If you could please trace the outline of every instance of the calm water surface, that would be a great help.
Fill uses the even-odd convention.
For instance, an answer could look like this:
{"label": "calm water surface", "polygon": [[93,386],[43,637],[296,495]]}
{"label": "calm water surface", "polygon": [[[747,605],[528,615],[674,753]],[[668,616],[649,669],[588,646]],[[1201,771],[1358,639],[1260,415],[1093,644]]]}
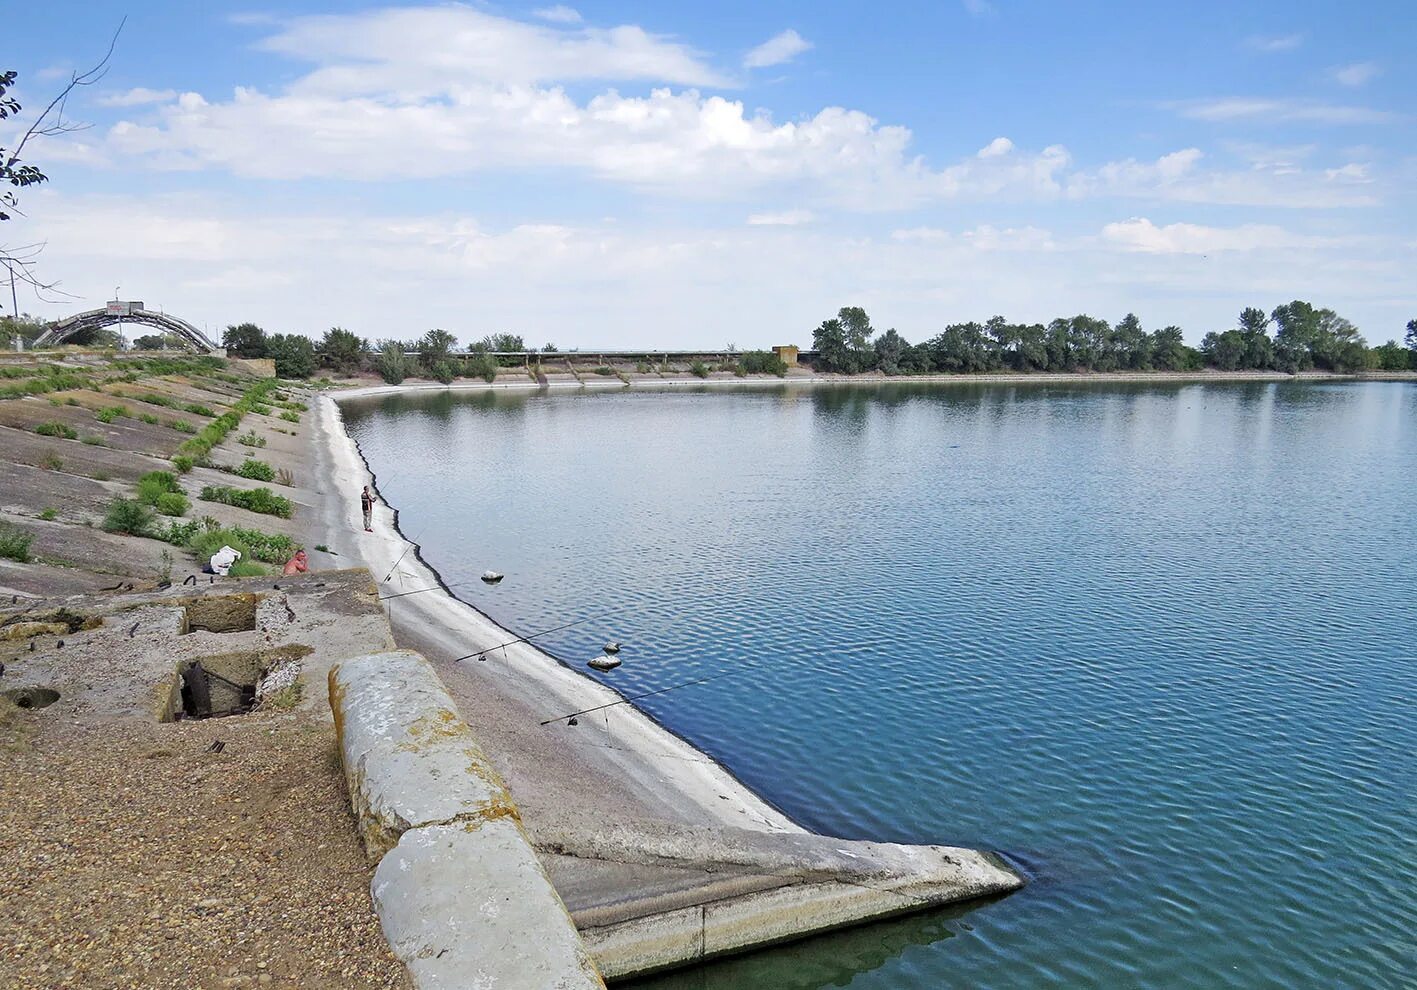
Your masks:
{"label": "calm water surface", "polygon": [[[408,533],[460,594],[511,628],[527,632],[605,610],[613,616],[541,641],[578,667],[609,637],[626,642],[623,668],[603,677],[628,694],[739,668],[743,674],[645,700],[642,705],[810,829],[851,837],[1000,849],[1032,878],[1025,891],[991,903],[837,934],[650,982],[657,990],[990,987],[1411,987],[1417,984],[1417,854],[1413,751],[1417,749],[1417,385],[1284,383],[1151,386],[919,386],[748,389],[658,393],[398,396],[346,408],[345,417]],[[488,566],[509,574],[495,589],[474,582]]]}

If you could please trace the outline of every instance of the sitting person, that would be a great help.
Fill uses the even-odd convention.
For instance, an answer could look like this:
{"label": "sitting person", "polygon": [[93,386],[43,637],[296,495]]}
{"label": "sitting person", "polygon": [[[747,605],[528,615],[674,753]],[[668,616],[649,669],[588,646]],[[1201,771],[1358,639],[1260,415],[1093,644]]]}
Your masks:
{"label": "sitting person", "polygon": [[212,555],[203,572],[223,576],[227,576],[233,564],[241,558],[242,554],[230,546],[223,546],[219,551]]}
{"label": "sitting person", "polygon": [[308,573],[309,569],[307,555],[303,549],[298,551],[284,564],[283,575],[290,575],[304,573]]}

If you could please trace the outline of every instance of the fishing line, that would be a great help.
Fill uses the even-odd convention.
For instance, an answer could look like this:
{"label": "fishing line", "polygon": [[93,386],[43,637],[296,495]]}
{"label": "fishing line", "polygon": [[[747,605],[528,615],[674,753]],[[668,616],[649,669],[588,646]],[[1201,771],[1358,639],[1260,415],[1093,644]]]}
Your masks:
{"label": "fishing line", "polygon": [[465,581],[463,582],[457,582],[445,585],[436,585],[417,590],[398,593],[386,596],[379,597],[377,601],[384,601],[422,593],[441,590],[445,588],[451,588],[462,587],[477,582],[471,581]]}
{"label": "fishing line", "polygon": [[607,613],[600,613],[572,621],[559,626],[525,635],[458,658],[454,658],[453,662],[457,662],[475,657],[484,658],[487,654],[511,645],[523,642],[600,618],[604,618]]}
{"label": "fishing line", "polygon": [[598,712],[642,699],[666,693],[683,688],[737,675],[745,672],[745,668],[758,666],[752,662],[744,664],[741,668],[683,682],[655,690],[625,697],[617,701],[541,721],[539,725],[544,726],[564,720],[575,719],[582,715]]}
{"label": "fishing line", "polygon": [[[414,549],[417,544],[417,539],[410,541],[403,552],[395,562],[383,581],[387,583],[398,568],[399,565],[410,550]],[[421,528],[419,535],[421,537],[422,530]]]}

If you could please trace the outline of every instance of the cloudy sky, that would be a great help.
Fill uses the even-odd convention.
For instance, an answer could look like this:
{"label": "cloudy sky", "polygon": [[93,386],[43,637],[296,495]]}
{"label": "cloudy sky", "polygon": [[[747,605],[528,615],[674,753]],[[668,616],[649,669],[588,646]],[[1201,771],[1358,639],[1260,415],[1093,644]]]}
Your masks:
{"label": "cloudy sky", "polygon": [[842,305],[865,305],[876,323],[918,341],[950,322],[1001,315],[1032,322],[1083,312],[1115,320],[1134,310],[1148,327],[1178,323],[1191,341],[1232,324],[1239,308],[1303,298],[1339,310],[1380,343],[1417,314],[1417,89],[1410,63],[1417,27],[1409,2],[1059,3],[1054,0],[938,0],[932,3],[494,4],[241,3],[47,1],[7,11],[5,65],[18,71],[27,112],[46,102],[70,71],[93,63],[127,13],[108,76],[70,101],[69,115],[93,126],[28,149],[53,181],[23,197],[25,216],[0,227],[0,244],[45,241],[44,272],[78,298],[54,304],[21,298],[21,309],[53,316],[101,304],[115,289],[211,328],[245,320],[314,336],[337,324],[371,337],[410,337],[438,325],[466,340],[499,330],[566,347],[810,344],[811,328]]}

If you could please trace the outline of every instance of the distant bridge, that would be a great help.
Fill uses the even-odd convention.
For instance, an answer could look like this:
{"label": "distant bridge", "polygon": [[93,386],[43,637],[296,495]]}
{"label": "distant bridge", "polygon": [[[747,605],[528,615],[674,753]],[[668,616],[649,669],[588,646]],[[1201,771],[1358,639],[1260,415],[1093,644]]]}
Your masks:
{"label": "distant bridge", "polygon": [[172,335],[196,351],[207,354],[224,354],[223,349],[212,341],[203,333],[185,320],[166,314],[138,308],[116,309],[111,305],[107,308],[87,311],[50,325],[32,344],[35,349],[57,345],[82,332],[101,329],[123,323],[138,323],[155,328]]}

